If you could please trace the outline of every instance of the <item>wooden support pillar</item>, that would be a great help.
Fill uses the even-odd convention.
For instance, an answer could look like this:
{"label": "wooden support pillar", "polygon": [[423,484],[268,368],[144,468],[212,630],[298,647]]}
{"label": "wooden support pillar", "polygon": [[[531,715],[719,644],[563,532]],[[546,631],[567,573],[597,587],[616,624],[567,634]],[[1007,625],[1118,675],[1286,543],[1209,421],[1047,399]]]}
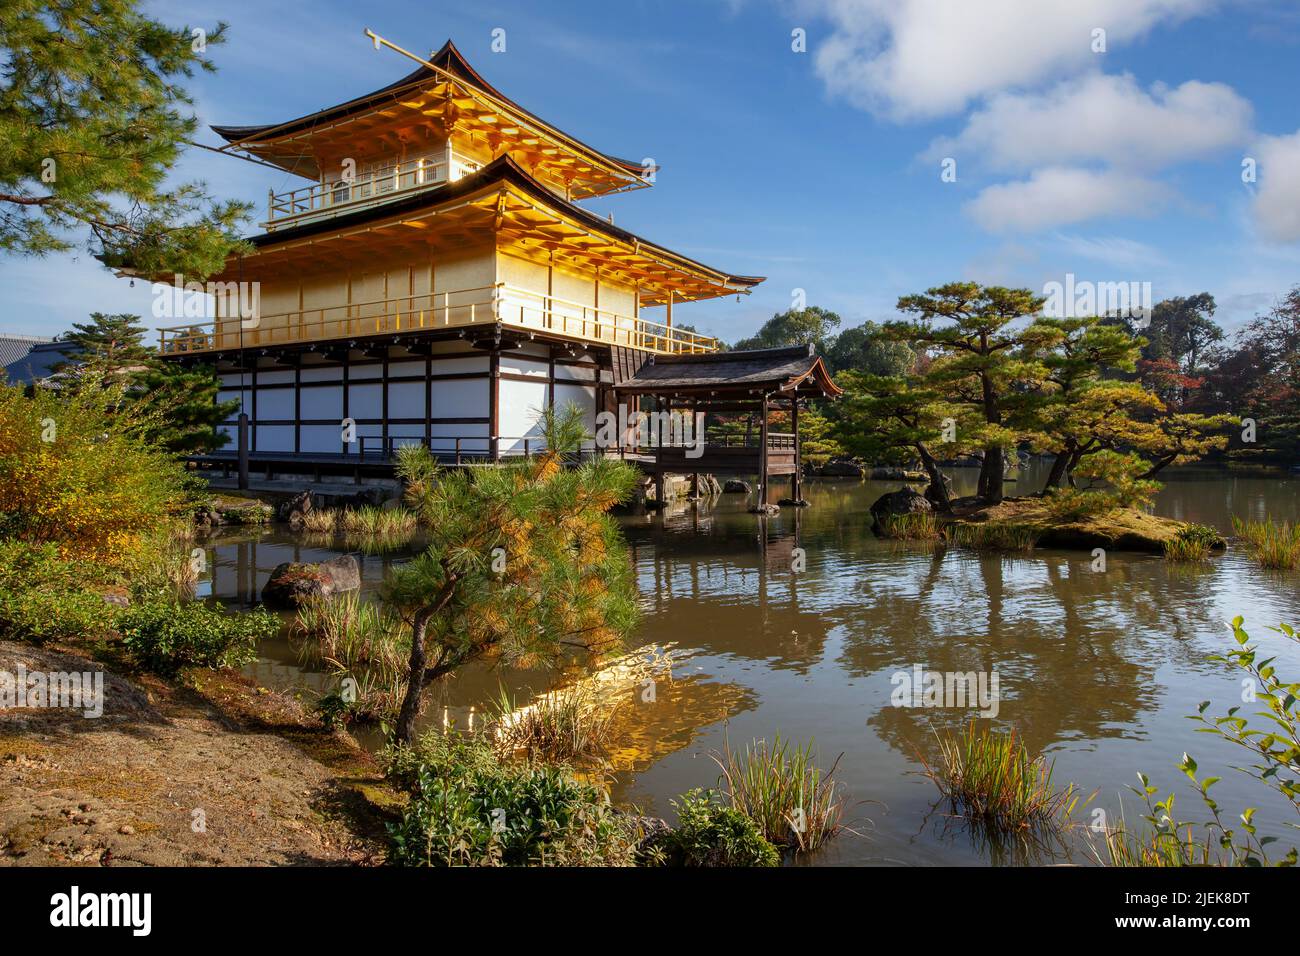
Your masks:
{"label": "wooden support pillar", "polygon": [[769,402],[768,396],[765,392],[761,399],[760,438],[759,459],[760,463],[759,484],[760,484],[759,507],[764,508],[769,502],[768,433]]}
{"label": "wooden support pillar", "polygon": [[801,452],[799,418],[799,402],[796,395],[791,401],[791,415],[794,449],[794,470],[791,483],[792,498],[796,503],[802,500],[801,491]]}
{"label": "wooden support pillar", "polygon": [[500,368],[500,354],[498,350],[493,350],[490,357],[489,402],[489,452],[492,460],[497,462],[500,458],[499,438]]}

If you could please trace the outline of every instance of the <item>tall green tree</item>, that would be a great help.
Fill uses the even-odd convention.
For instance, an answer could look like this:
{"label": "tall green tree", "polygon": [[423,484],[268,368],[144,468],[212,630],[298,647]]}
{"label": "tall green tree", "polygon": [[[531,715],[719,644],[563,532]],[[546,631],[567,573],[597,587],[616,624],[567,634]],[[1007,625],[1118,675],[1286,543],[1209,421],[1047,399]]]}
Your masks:
{"label": "tall green tree", "polygon": [[178,273],[202,279],[220,269],[238,242],[234,232],[251,207],[245,203],[213,201],[201,183],[168,184],[166,180],[198,125],[182,82],[196,69],[213,70],[206,48],[225,40],[224,24],[206,32],[166,25],[145,15],[133,0],[5,0],[0,15],[0,250],[38,256],[73,248],[76,234],[88,229],[90,250],[110,267],[154,275]]}
{"label": "tall green tree", "polygon": [[840,317],[832,311],[815,306],[809,306],[802,309],[791,309],[775,315],[764,324],[754,336],[736,342],[733,348],[737,350],[761,349],[797,345],[813,344],[820,354],[825,354],[827,342],[841,323]]}
{"label": "tall green tree", "polygon": [[995,504],[1002,501],[1006,449],[1014,446],[1029,429],[1035,408],[1042,402],[1041,382],[1047,372],[1035,354],[1048,330],[1021,321],[1039,312],[1045,300],[1029,290],[981,286],[977,283],[957,282],[930,289],[926,294],[899,298],[898,310],[918,318],[887,323],[885,328],[896,338],[935,356],[925,374],[925,386],[972,410],[975,435],[964,434],[961,441],[978,443],[983,452],[978,494],[984,501]]}
{"label": "tall green tree", "polygon": [[858,371],[868,375],[893,376],[903,375],[910,371],[915,361],[915,355],[907,344],[889,336],[879,324],[867,320],[862,325],[847,329],[835,336],[826,346],[825,360],[833,373],[850,370]]}
{"label": "tall green tree", "polygon": [[426,447],[411,445],[400,450],[398,472],[408,484],[408,496],[431,540],[426,551],[397,570],[385,585],[385,598],[413,629],[408,681],[395,732],[399,742],[413,740],[423,688],[475,661],[488,660],[523,666],[555,664],[574,653],[597,659],[618,647],[638,618],[631,567],[619,527],[606,512],[629,495],[636,480],[634,469],[620,460],[598,457],[568,468],[563,460],[587,438],[580,411],[572,406],[562,412],[544,411],[541,424],[547,451],[539,457],[490,468],[440,472]]}
{"label": "tall green tree", "polygon": [[150,440],[177,454],[201,453],[223,445],[230,439],[216,428],[238,410],[238,402],[218,402],[219,382],[214,369],[209,366],[184,367],[174,361],[163,359],[143,341],[147,331],[140,323],[139,315],[92,313],[88,323],[78,323],[62,337],[65,360],[58,369],[106,387],[121,384],[122,401],[155,413],[148,416]]}

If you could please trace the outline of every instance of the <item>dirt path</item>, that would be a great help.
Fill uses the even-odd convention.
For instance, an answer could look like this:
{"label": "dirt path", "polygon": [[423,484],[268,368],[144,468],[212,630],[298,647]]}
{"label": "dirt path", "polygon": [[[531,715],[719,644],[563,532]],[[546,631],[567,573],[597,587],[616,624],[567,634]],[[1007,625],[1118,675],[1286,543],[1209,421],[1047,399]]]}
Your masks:
{"label": "dirt path", "polygon": [[[133,681],[105,672],[103,716],[89,719],[79,710],[35,708],[0,710],[0,865],[346,865],[378,862],[382,851],[382,789],[373,762],[345,736],[321,731],[292,699],[265,691],[231,673],[196,672],[187,685],[142,676]],[[101,670],[103,666],[59,651],[0,641],[0,671],[16,674],[21,663],[30,672]]]}

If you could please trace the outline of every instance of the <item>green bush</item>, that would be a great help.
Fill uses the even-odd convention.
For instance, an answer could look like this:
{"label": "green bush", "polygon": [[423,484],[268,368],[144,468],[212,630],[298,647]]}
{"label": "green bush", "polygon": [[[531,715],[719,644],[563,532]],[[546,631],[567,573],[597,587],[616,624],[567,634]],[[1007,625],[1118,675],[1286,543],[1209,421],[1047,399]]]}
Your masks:
{"label": "green bush", "polygon": [[435,733],[426,735],[413,746],[388,752],[390,780],[411,790],[411,799],[400,822],[389,825],[392,863],[416,866],[571,866],[633,865],[636,850],[630,829],[610,806],[603,790],[574,779],[566,768],[497,761],[486,741]]}
{"label": "green bush", "polygon": [[100,596],[106,581],[97,565],[60,557],[57,545],[33,545],[16,541],[0,541],[0,637],[39,643],[100,635],[112,629],[116,610]]}
{"label": "green bush", "polygon": [[668,866],[709,867],[769,867],[780,865],[780,855],[776,848],[764,837],[755,823],[739,811],[716,802],[711,791],[695,789],[686,793],[674,805],[678,812],[679,826],[662,839],[663,862]]}
{"label": "green bush", "polygon": [[173,675],[184,666],[219,667],[238,667],[256,660],[256,646],[259,640],[276,635],[281,623],[275,615],[263,609],[231,615],[206,604],[157,601],[123,610],[119,615],[118,628],[128,649],[143,666],[160,674]]}

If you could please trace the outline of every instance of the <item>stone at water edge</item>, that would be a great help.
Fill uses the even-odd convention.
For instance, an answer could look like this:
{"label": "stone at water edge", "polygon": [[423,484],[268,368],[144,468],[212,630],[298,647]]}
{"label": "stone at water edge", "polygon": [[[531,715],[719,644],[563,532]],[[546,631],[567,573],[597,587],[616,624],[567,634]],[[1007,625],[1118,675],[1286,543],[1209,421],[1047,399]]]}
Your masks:
{"label": "stone at water edge", "polygon": [[862,478],[865,473],[863,466],[849,458],[837,457],[829,460],[820,470],[820,475],[828,477],[843,477]]}
{"label": "stone at water edge", "polygon": [[285,562],[275,568],[262,591],[262,600],[268,606],[289,609],[294,609],[310,596],[326,597],[360,588],[360,568],[356,558],[350,555],[343,555],[319,564],[309,564]]}
{"label": "stone at water edge", "polygon": [[752,490],[748,483],[739,479],[728,479],[722,486],[722,493],[729,494],[733,493],[750,494]]}
{"label": "stone at water edge", "polygon": [[277,516],[280,521],[294,523],[294,516],[299,515],[298,521],[301,522],[301,517],[315,510],[316,504],[313,491],[307,490],[298,493],[289,498],[282,501],[279,507]]}
{"label": "stone at water edge", "polygon": [[810,507],[810,502],[804,499],[782,498],[778,502],[779,507]]}
{"label": "stone at water edge", "polygon": [[753,514],[770,515],[779,514],[780,510],[779,505],[769,504],[759,505],[749,508],[749,513]]}
{"label": "stone at water edge", "polygon": [[922,513],[930,513],[933,509],[931,502],[923,495],[911,488],[904,487],[896,491],[884,494],[871,505],[870,512],[876,525],[880,524],[880,515],[900,515]]}

